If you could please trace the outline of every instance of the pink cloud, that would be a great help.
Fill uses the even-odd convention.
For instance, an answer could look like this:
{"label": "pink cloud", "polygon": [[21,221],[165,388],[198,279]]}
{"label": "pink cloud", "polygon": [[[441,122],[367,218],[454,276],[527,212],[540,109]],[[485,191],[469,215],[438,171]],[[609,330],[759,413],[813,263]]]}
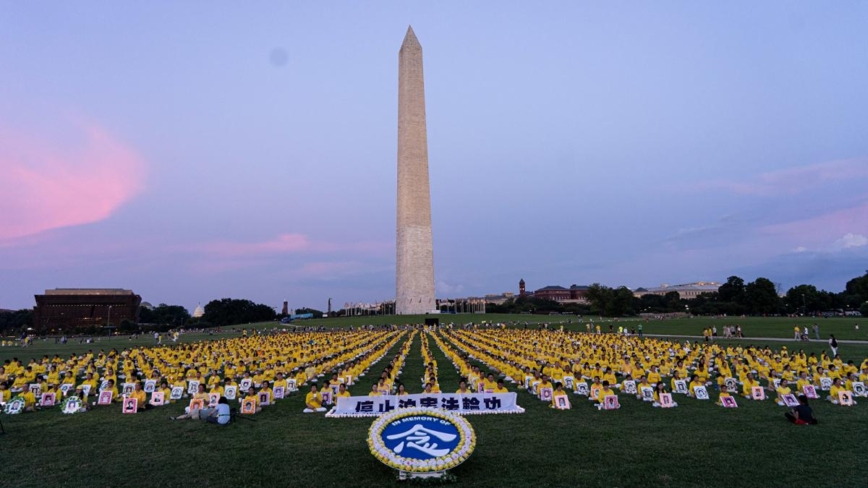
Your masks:
{"label": "pink cloud", "polygon": [[366,253],[378,253],[393,249],[393,244],[387,243],[370,241],[338,243],[311,240],[307,235],[295,233],[283,233],[274,238],[262,241],[247,242],[219,241],[197,245],[197,250],[217,256],[228,257],[258,256],[265,255],[303,253],[361,252]]}
{"label": "pink cloud", "polygon": [[90,223],[106,219],[125,203],[142,191],[146,164],[134,151],[99,127],[91,124],[79,129],[80,144],[75,147],[64,147],[57,143],[17,134],[0,127],[0,193],[0,240],[15,239],[53,229]]}
{"label": "pink cloud", "polygon": [[201,249],[207,253],[225,256],[238,256],[251,255],[292,253],[310,250],[312,245],[307,236],[302,234],[282,234],[273,239],[259,242],[241,242],[221,241],[203,244]]}
{"label": "pink cloud", "polygon": [[727,180],[713,182],[699,186],[703,188],[714,188],[725,189],[740,194],[760,196],[790,195],[797,194],[824,184],[842,181],[849,181],[861,179],[868,179],[868,160],[864,159],[845,160],[826,162],[765,173],[758,175],[751,181],[735,181]]}
{"label": "pink cloud", "polygon": [[868,234],[868,203],[864,203],[852,207],[838,210],[810,218],[767,226],[760,229],[763,234],[786,238],[792,242],[796,242],[801,246],[826,246],[834,239],[851,234],[861,235]]}

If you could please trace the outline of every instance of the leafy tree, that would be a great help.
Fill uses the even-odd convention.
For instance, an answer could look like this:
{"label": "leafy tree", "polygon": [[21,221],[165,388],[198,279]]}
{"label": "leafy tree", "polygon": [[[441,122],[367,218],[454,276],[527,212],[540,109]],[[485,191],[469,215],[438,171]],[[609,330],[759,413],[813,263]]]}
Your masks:
{"label": "leafy tree", "polygon": [[793,287],[788,290],[784,299],[789,312],[801,311],[803,308],[805,313],[810,313],[822,310],[820,303],[820,296],[816,286],[803,284]]}
{"label": "leafy tree", "polygon": [[746,289],[744,280],[737,276],[730,276],[724,284],[720,286],[718,293],[720,301],[725,302],[731,302],[741,304],[745,304],[745,297]]}
{"label": "leafy tree", "polygon": [[586,297],[592,306],[592,310],[596,310],[601,315],[606,314],[614,297],[614,293],[612,289],[599,283],[595,283],[590,285],[587,291]]}
{"label": "leafy tree", "polygon": [[139,323],[144,324],[169,325],[178,327],[186,324],[190,321],[191,317],[188,311],[185,307],[177,305],[169,305],[162,303],[150,310],[142,307],[139,314]]}
{"label": "leafy tree", "polygon": [[249,300],[224,298],[220,300],[213,300],[204,307],[205,314],[202,318],[204,322],[216,326],[222,326],[275,320],[276,314],[275,310],[269,306],[261,304],[257,304]]}
{"label": "leafy tree", "polygon": [[33,313],[32,309],[24,309],[20,310],[0,313],[0,333],[8,333],[32,327],[33,323]]}
{"label": "leafy tree", "polygon": [[313,315],[313,318],[321,318],[324,316],[324,312],[323,312],[319,310],[308,308],[299,308],[301,309],[296,309],[294,313],[297,314],[307,314],[309,313]]}
{"label": "leafy tree", "polygon": [[774,314],[780,312],[780,301],[774,283],[767,279],[761,277],[750,283],[745,288],[744,299],[750,312],[754,314]]}

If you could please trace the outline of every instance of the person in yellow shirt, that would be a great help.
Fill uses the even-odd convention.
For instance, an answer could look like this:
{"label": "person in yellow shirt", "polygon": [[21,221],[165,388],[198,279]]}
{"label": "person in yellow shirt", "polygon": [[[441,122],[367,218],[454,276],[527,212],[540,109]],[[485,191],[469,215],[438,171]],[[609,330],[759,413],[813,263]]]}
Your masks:
{"label": "person in yellow shirt", "polygon": [[510,391],[505,387],[503,379],[498,379],[496,386],[494,389],[493,393],[507,393]]}
{"label": "person in yellow shirt", "polygon": [[[827,397],[828,401],[835,405],[839,405],[839,393],[842,392],[848,391],[844,385],[841,378],[836,378],[833,383],[830,389],[830,393]],[[851,404],[856,405],[856,401],[854,399]]]}
{"label": "person in yellow shirt", "polygon": [[617,395],[609,386],[609,381],[602,381],[602,388],[598,392],[596,399],[598,403],[598,408],[602,408],[606,397],[612,395]]}
{"label": "person in yellow shirt", "polygon": [[[404,384],[402,383],[398,383],[396,395],[399,396],[405,396],[409,394],[406,390]],[[339,387],[339,392],[341,388],[346,386],[342,383]]]}
{"label": "person in yellow shirt", "polygon": [[742,386],[742,393],[744,397],[749,399],[752,398],[752,388],[755,386],[759,386],[759,384],[754,378],[752,373],[748,373],[745,377]]}
{"label": "person in yellow shirt", "polygon": [[253,386],[250,386],[247,391],[247,395],[240,401],[243,406],[251,401],[254,407],[254,412],[257,413],[261,412],[262,408],[259,404],[258,395],[257,395]]}
{"label": "person in yellow shirt", "polygon": [[796,384],[796,388],[798,392],[804,393],[804,387],[813,385],[807,376],[807,372],[803,370],[800,373],[799,378]]}
{"label": "person in yellow shirt", "polygon": [[556,397],[561,397],[568,396],[567,392],[565,391],[561,382],[556,382],[554,386],[555,386],[554,392],[553,392],[551,401],[550,408],[555,408],[556,402]]}
{"label": "person in yellow shirt", "polygon": [[[349,391],[347,389],[345,384],[340,384],[337,394],[337,397],[350,397],[351,395]],[[399,395],[402,393],[400,393],[403,389],[403,384],[402,384],[400,385],[399,386]],[[406,392],[403,393],[406,394]]]}
{"label": "person in yellow shirt", "polygon": [[785,403],[782,396],[786,395],[791,394],[793,390],[789,387],[789,383],[787,379],[781,379],[779,385],[776,389],[777,396],[776,399],[776,403],[780,406],[785,406]]}
{"label": "person in yellow shirt", "polygon": [[22,391],[20,395],[24,401],[24,405],[23,412],[34,412],[36,409],[36,399],[34,394],[30,390],[29,384],[25,384]]}
{"label": "person in yellow shirt", "polygon": [[378,386],[378,384],[373,384],[371,390],[370,392],[369,390],[368,396],[381,396],[382,394]]}
{"label": "person in yellow shirt", "polygon": [[[326,410],[322,405],[322,399],[320,393],[318,393],[316,384],[312,384],[308,393],[305,398],[305,403],[306,407],[303,411],[304,413],[325,412]],[[376,384],[371,388],[376,391]]]}
{"label": "person in yellow shirt", "polygon": [[128,397],[137,399],[137,411],[144,411],[153,407],[147,403],[147,394],[142,388],[142,384],[136,380],[133,392]]}
{"label": "person in yellow shirt", "polygon": [[0,382],[0,403],[8,403],[11,398],[11,392],[7,388],[6,382]]}
{"label": "person in yellow shirt", "polygon": [[465,380],[461,379],[459,383],[459,387],[457,391],[456,390],[456,394],[468,394],[472,393],[471,391],[467,389],[467,385]]}

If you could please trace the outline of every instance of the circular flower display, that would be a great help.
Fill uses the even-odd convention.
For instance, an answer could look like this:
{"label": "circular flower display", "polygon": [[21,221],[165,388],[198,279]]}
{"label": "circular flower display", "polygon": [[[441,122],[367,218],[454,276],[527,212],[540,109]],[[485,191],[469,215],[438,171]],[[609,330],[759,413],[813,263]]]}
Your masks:
{"label": "circular flower display", "polygon": [[370,427],[368,441],[371,453],[383,463],[398,470],[419,473],[444,471],[460,464],[468,458],[475,447],[476,442],[474,430],[466,419],[452,412],[429,408],[410,408],[391,411],[378,417]]}
{"label": "circular flower display", "polygon": [[74,414],[80,412],[83,405],[82,400],[78,397],[74,395],[71,395],[64,399],[61,405],[62,411],[65,414]]}
{"label": "circular flower display", "polygon": [[19,414],[24,410],[25,401],[23,397],[18,395],[5,405],[4,413],[10,415]]}

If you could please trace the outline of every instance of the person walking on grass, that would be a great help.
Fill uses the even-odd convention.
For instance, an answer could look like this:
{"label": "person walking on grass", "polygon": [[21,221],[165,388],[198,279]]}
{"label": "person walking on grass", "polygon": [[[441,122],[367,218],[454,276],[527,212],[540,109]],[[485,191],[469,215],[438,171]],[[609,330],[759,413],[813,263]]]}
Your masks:
{"label": "person walking on grass", "polygon": [[813,329],[816,340],[821,340],[819,332],[819,327],[817,323],[814,323],[813,325]]}
{"label": "person walking on grass", "polygon": [[838,343],[834,335],[830,334],[829,344],[830,348],[831,349],[833,354],[831,355],[834,357],[838,355]]}

